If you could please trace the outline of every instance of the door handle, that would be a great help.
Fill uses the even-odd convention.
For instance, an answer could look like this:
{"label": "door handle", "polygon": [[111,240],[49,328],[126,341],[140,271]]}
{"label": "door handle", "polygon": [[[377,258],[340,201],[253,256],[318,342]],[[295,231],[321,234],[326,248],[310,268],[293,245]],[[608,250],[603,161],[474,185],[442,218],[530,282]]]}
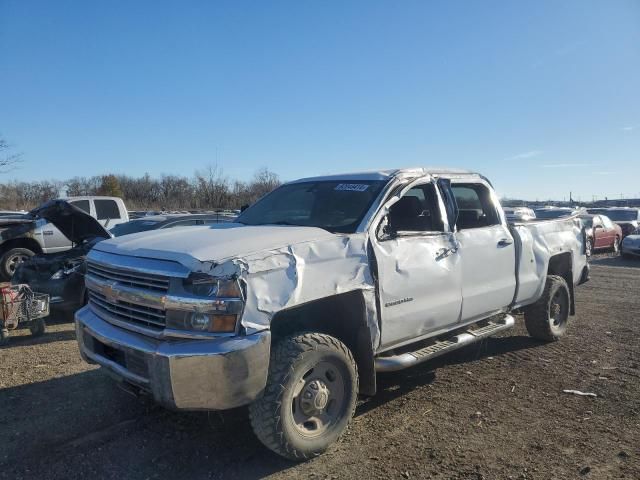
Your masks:
{"label": "door handle", "polygon": [[453,253],[457,252],[457,248],[443,248],[439,250],[438,250],[436,254],[436,260],[439,260],[447,257],[453,254]]}
{"label": "door handle", "polygon": [[514,243],[512,239],[504,238],[500,240],[497,245],[499,247],[505,247]]}

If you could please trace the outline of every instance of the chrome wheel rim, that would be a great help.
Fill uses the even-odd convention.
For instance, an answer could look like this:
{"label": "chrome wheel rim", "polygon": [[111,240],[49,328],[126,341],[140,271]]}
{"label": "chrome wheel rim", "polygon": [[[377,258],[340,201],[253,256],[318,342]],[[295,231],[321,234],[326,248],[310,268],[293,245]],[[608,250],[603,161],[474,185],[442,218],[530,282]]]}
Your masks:
{"label": "chrome wheel rim", "polygon": [[29,259],[29,256],[24,254],[15,254],[10,257],[7,262],[7,267],[10,274],[13,275],[20,264],[24,263],[25,261]]}

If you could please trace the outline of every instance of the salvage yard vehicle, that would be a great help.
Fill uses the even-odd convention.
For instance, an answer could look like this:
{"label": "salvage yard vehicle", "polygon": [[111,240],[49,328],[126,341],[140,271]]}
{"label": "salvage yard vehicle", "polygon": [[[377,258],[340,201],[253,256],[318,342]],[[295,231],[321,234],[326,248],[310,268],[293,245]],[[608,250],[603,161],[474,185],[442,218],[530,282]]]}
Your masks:
{"label": "salvage yard vehicle", "polygon": [[621,253],[623,257],[628,258],[640,258],[640,227],[634,231],[623,239],[621,246]]}
{"label": "salvage yard vehicle", "polygon": [[581,214],[580,218],[584,224],[586,237],[586,255],[591,256],[592,252],[596,250],[609,250],[616,254],[619,252],[620,243],[622,238],[622,231],[620,227],[612,222],[606,215],[597,215]]}
{"label": "salvage yard vehicle", "polygon": [[620,226],[623,238],[635,231],[640,224],[640,209],[636,208],[622,207],[617,208],[609,208],[605,214],[608,218],[619,226]]}
{"label": "salvage yard vehicle", "polygon": [[536,340],[555,341],[565,333],[570,315],[575,314],[574,288],[589,279],[583,228],[578,217],[508,224],[491,183],[479,173],[417,168],[309,178],[283,184],[243,212],[233,223],[121,237],[99,242],[87,256],[88,305],[76,313],[76,333],[83,360],[97,364],[129,390],[146,393],[168,408],[186,410],[222,410],[248,405],[253,432],[271,450],[289,459],[302,460],[321,454],[344,432],[354,413],[357,395],[375,395],[377,372],[391,372],[411,367],[514,326],[514,311],[523,311],[526,329]]}
{"label": "salvage yard vehicle", "polygon": [[29,328],[33,336],[37,336],[42,335],[45,331],[45,324],[43,318],[49,314],[49,300],[47,294],[34,293],[28,285],[12,285],[5,282],[0,284],[0,345],[7,343],[9,336],[9,330],[13,330],[21,326],[25,326]]}
{"label": "salvage yard vehicle", "polygon": [[[9,281],[13,275],[18,265],[36,254],[47,254],[56,253],[68,250],[72,247],[72,240],[64,235],[58,228],[51,224],[43,222],[37,222],[32,212],[23,215],[0,217],[0,278]],[[122,199],[116,197],[86,196],[84,197],[70,197],[63,200],[96,218],[104,226],[112,227],[118,224],[130,220]]]}
{"label": "salvage yard vehicle", "polygon": [[85,261],[86,255],[97,242],[113,237],[98,220],[79,208],[74,203],[63,200],[52,200],[33,210],[31,216],[45,221],[72,242],[73,246],[65,251],[48,254],[37,254],[18,265],[12,279],[13,284],[29,284],[34,291],[49,295],[51,309],[62,314],[72,314],[79,308],[86,304],[86,292],[84,276],[86,270]]}

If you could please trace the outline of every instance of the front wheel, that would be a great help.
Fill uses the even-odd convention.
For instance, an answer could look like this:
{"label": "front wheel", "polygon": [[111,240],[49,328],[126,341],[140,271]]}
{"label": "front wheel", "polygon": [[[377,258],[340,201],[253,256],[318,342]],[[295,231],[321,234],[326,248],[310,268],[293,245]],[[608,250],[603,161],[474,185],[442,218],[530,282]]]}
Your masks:
{"label": "front wheel", "polygon": [[8,329],[4,328],[0,328],[0,345],[5,345],[9,340],[9,334]]}
{"label": "front wheel", "polygon": [[339,340],[329,335],[316,333],[303,333],[284,338],[277,343],[271,353],[267,385],[262,395],[251,404],[249,409],[252,427],[256,435],[265,446],[282,456],[297,461],[305,460],[319,455],[335,442],[346,429],[354,413],[358,389],[358,376],[356,363],[349,349]]}
{"label": "front wheel", "polygon": [[545,341],[555,341],[565,334],[567,326],[570,310],[570,292],[565,279],[559,276],[549,275],[547,277],[545,287],[542,296],[533,304],[526,309],[524,315],[525,325],[529,334],[534,338]]}
{"label": "front wheel", "polygon": [[11,248],[0,257],[0,276],[7,281],[11,280],[18,266],[26,261],[36,254],[33,251],[25,248]]}
{"label": "front wheel", "polygon": [[593,243],[590,237],[586,239],[585,248],[585,254],[587,258],[591,257],[593,248]]}

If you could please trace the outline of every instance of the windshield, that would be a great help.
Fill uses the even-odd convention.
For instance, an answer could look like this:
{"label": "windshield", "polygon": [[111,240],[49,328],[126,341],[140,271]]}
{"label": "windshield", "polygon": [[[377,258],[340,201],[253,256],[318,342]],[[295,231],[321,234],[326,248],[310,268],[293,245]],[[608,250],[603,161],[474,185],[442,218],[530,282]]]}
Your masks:
{"label": "windshield", "polygon": [[634,221],[638,220],[638,212],[635,210],[610,210],[605,213],[611,220],[616,221]]}
{"label": "windshield", "polygon": [[353,233],[384,186],[385,181],[312,181],[283,185],[264,197],[240,215],[236,221],[246,225],[266,225],[271,224],[309,226],[321,228],[334,232]]}
{"label": "windshield", "polygon": [[593,218],[591,217],[580,217],[580,219],[583,224],[585,228],[592,228],[593,224]]}
{"label": "windshield", "polygon": [[140,220],[134,220],[114,226],[110,231],[116,237],[155,229],[160,222],[156,221]]}
{"label": "windshield", "polygon": [[550,219],[559,218],[565,216],[569,216],[572,212],[571,210],[555,209],[540,209],[535,211],[536,217],[539,219]]}

